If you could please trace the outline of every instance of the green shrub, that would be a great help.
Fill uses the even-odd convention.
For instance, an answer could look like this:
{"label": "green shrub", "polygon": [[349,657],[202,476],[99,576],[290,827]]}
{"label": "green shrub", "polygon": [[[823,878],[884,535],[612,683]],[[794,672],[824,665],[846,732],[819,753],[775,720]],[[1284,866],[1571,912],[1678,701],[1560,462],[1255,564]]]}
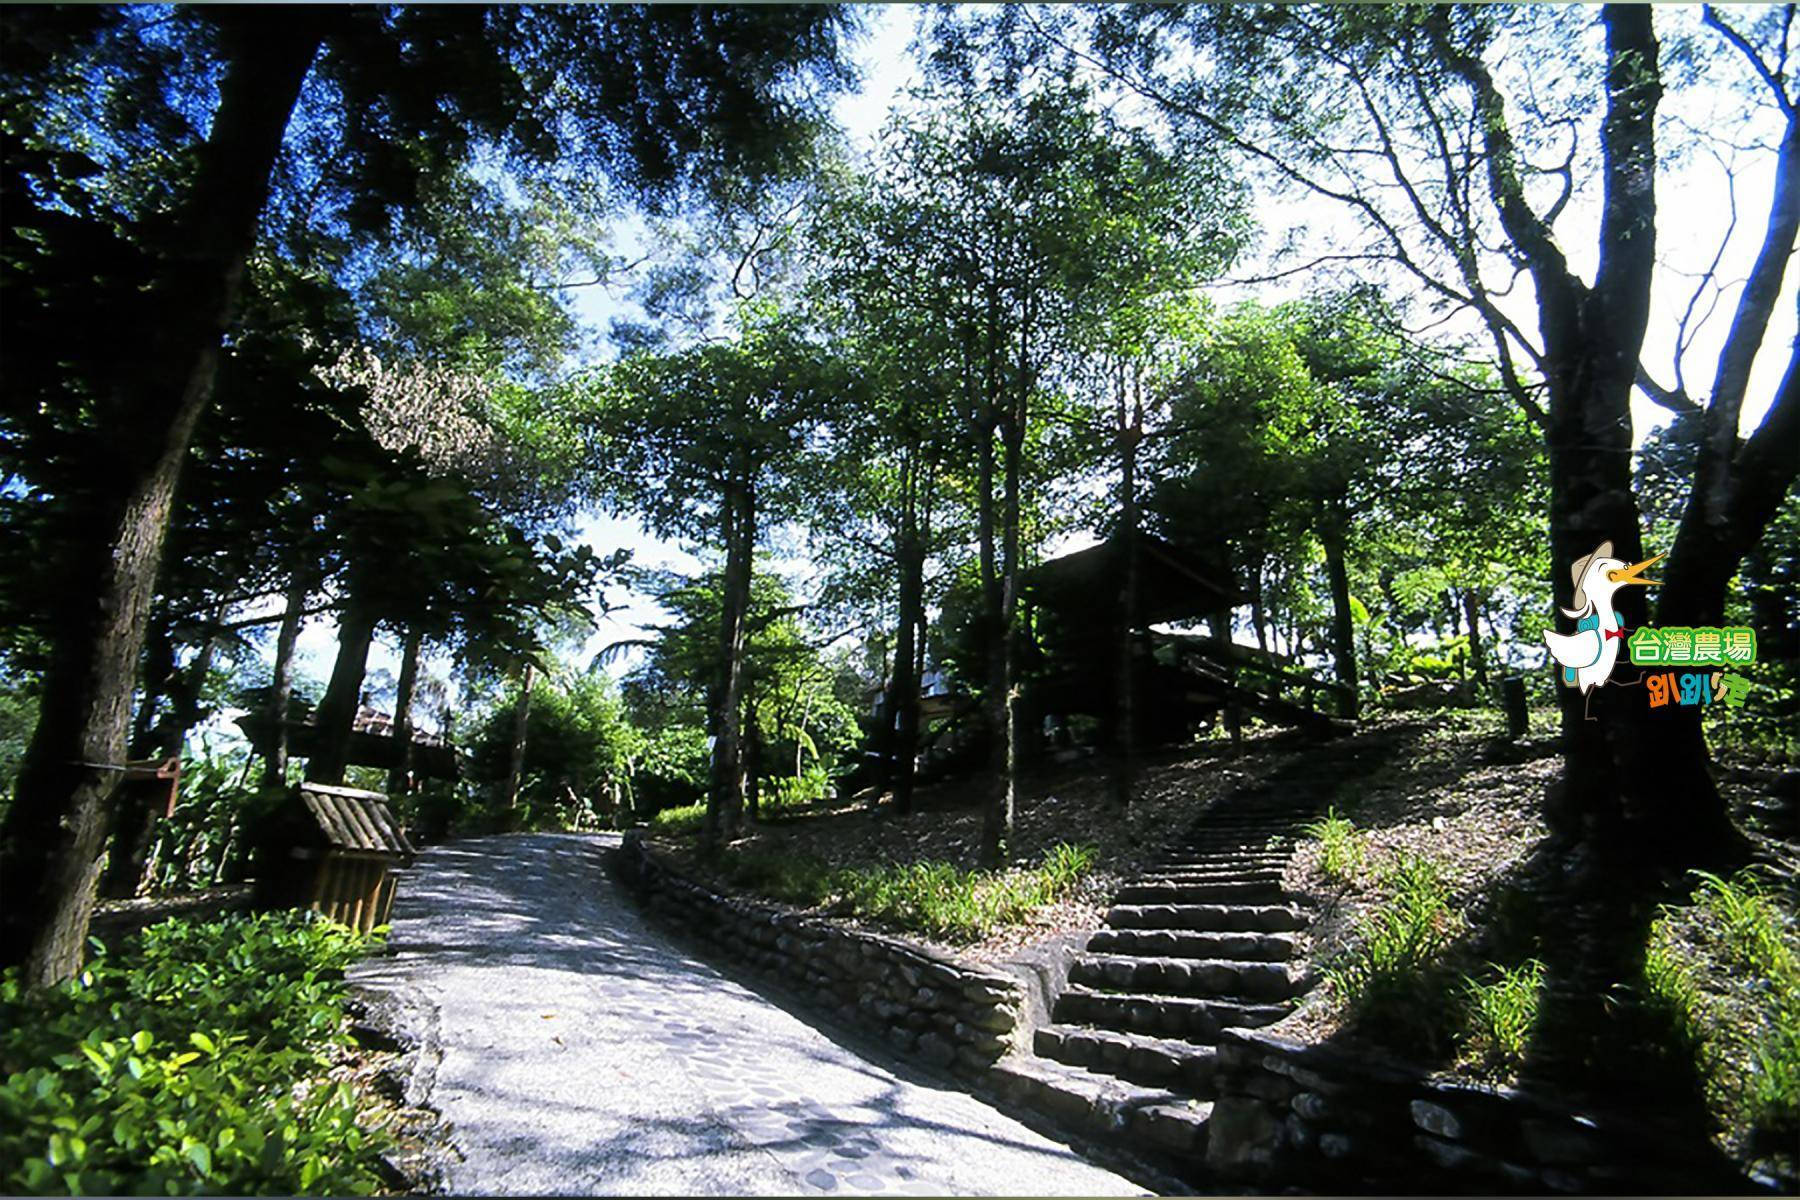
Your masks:
{"label": "green shrub", "polygon": [[1335,808],[1330,808],[1325,817],[1304,827],[1304,832],[1319,843],[1321,850],[1320,865],[1325,878],[1334,882],[1346,883],[1353,879],[1363,866],[1364,854],[1361,838],[1352,821],[1336,814]]}
{"label": "green shrub", "polygon": [[[1800,965],[1789,920],[1763,883],[1749,870],[1728,879],[1700,871],[1692,907],[1667,907],[1653,925],[1646,948],[1642,993],[1665,1051],[1690,1064],[1706,1090],[1709,1107],[1734,1137],[1754,1146],[1791,1147],[1800,1141]],[[1709,975],[1732,985],[1708,984]]]}
{"label": "green shrub", "polygon": [[1784,982],[1791,986],[1800,980],[1800,963],[1785,936],[1786,919],[1752,870],[1744,870],[1730,881],[1705,871],[1693,872],[1702,880],[1696,896],[1700,904],[1720,925],[1727,950],[1736,963],[1778,984]]}
{"label": "green shrub", "polygon": [[28,992],[11,970],[0,981],[0,1188],[35,1194],[366,1193],[376,1190],[376,1157],[391,1143],[385,1130],[368,1126],[351,1085],[327,1079],[331,1049],[346,1042],[342,971],[369,943],[349,930],[300,913],[195,923],[171,920],[144,932],[141,950],[126,962],[101,954],[78,979],[56,989]]}
{"label": "green shrub", "polygon": [[724,859],[727,876],[737,886],[792,903],[813,904],[836,902],[845,913],[936,936],[966,941],[979,939],[999,928],[1023,922],[1038,909],[1067,897],[1092,869],[1096,856],[1093,848],[1060,843],[1048,850],[1040,866],[996,872],[965,871],[947,862],[933,860],[875,867],[832,870],[821,861],[804,855],[733,852]]}
{"label": "green shrub", "polygon": [[1542,962],[1531,960],[1512,969],[1498,968],[1498,978],[1486,983],[1471,977],[1464,979],[1464,990],[1469,1020],[1465,1046],[1480,1066],[1490,1071],[1509,1072],[1522,1064],[1528,1039],[1536,1023],[1544,969]]}
{"label": "green shrub", "polygon": [[1360,919],[1352,947],[1325,968],[1323,973],[1337,999],[1370,1033],[1405,1035],[1414,1046],[1429,1045],[1445,1034],[1456,1007],[1455,982],[1439,961],[1459,924],[1437,864],[1421,856],[1402,854],[1380,876],[1381,897]]}
{"label": "green shrub", "polygon": [[689,805],[662,809],[649,820],[650,828],[656,833],[675,836],[697,834],[703,825],[707,804],[703,801]]}
{"label": "green shrub", "polygon": [[1098,853],[1092,846],[1080,846],[1065,842],[1055,844],[1046,852],[1042,869],[1057,898],[1070,894],[1092,870]]}
{"label": "green shrub", "polygon": [[810,856],[782,853],[731,851],[725,857],[727,874],[734,885],[784,902],[807,905],[817,904],[830,897],[835,872],[823,862]]}
{"label": "green shrub", "polygon": [[1717,926],[1727,962],[1755,979],[1756,1011],[1752,1028],[1737,1032],[1748,1067],[1737,1103],[1745,1121],[1765,1139],[1792,1144],[1800,1135],[1800,956],[1796,955],[1787,919],[1757,876],[1748,869],[1727,880],[1708,872],[1696,872],[1701,881],[1696,897],[1701,911]]}
{"label": "green shrub", "polygon": [[1669,921],[1665,917],[1654,924],[1647,944],[1643,969],[1644,985],[1648,1006],[1667,1038],[1684,1057],[1692,1059],[1698,1049],[1707,1020],[1707,1005],[1695,971],[1675,942]]}
{"label": "green shrub", "polygon": [[772,816],[808,808],[832,793],[833,783],[831,774],[822,763],[814,762],[808,764],[801,774],[794,776],[783,775],[764,778],[761,783],[760,807],[764,816]]}

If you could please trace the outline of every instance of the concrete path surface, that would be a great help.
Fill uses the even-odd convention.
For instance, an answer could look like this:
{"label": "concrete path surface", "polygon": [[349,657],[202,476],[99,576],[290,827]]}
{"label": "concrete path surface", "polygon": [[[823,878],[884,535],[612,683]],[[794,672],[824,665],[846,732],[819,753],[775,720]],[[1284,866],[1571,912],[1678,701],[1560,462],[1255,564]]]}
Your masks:
{"label": "concrete path surface", "polygon": [[857,1194],[1142,1195],[1143,1190],[977,1100],[896,1064],[872,1060],[685,953],[644,920],[603,868],[602,856],[616,837],[542,834],[474,839],[429,850],[400,882],[389,955],[368,960],[351,973],[356,984],[388,994],[436,1054],[426,1102],[443,1114],[462,1158],[449,1171],[448,1190],[466,1194]]}

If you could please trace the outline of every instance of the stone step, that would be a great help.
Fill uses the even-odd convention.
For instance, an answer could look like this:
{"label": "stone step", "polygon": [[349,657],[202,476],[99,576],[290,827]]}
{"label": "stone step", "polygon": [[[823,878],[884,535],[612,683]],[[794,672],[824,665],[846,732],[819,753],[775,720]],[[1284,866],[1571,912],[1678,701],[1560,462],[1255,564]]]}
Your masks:
{"label": "stone step", "polygon": [[1213,1097],[1217,1047],[1182,1041],[1080,1026],[1051,1025],[1038,1028],[1034,1035],[1034,1049],[1041,1056],[1149,1086],[1176,1087],[1197,1098]]}
{"label": "stone step", "polygon": [[1147,880],[1127,884],[1118,889],[1114,898],[1120,904],[1184,903],[1188,904],[1223,903],[1234,902],[1250,904],[1276,902],[1284,896],[1279,880],[1245,881],[1227,880],[1182,882],[1178,881],[1164,882]]}
{"label": "stone step", "polygon": [[1091,935],[1084,949],[1090,953],[1185,958],[1215,958],[1246,961],[1278,962],[1291,959],[1297,943],[1292,936],[1254,932],[1200,931],[1177,929],[1118,929],[1104,928]]}
{"label": "stone step", "polygon": [[1064,1024],[1082,1024],[1204,1043],[1215,1041],[1221,1029],[1233,1027],[1258,1027],[1282,1019],[1291,1009],[1288,1004],[1243,1002],[1206,998],[1107,992],[1073,984],[1064,990],[1055,1007],[1054,1021]]}
{"label": "stone step", "polygon": [[1087,954],[1074,961],[1068,977],[1072,983],[1118,991],[1167,995],[1215,997],[1261,1001],[1287,1000],[1302,991],[1283,963],[1171,957],[1143,957]]}
{"label": "stone step", "polygon": [[1181,854],[1164,857],[1152,865],[1157,868],[1170,868],[1238,866],[1251,867],[1282,866],[1291,860],[1292,854],[1288,852],[1230,852],[1211,854]]}
{"label": "stone step", "polygon": [[1206,1127],[1213,1105],[1175,1091],[1141,1086],[1082,1068],[1033,1055],[1004,1058],[991,1068],[988,1079],[1010,1101],[1041,1111],[1072,1129],[1096,1137],[1125,1139],[1127,1146],[1147,1142],[1183,1160],[1197,1161],[1204,1157]]}
{"label": "stone step", "polygon": [[1123,903],[1114,905],[1107,913],[1106,925],[1113,929],[1188,930],[1214,932],[1285,932],[1303,929],[1307,923],[1305,916],[1297,909],[1288,905],[1177,903],[1159,903],[1147,904]]}
{"label": "stone step", "polygon": [[1251,855],[1281,853],[1289,850],[1300,840],[1287,830],[1274,829],[1263,832],[1249,833],[1238,836],[1197,839],[1171,847],[1171,853],[1181,853],[1205,855],[1223,855],[1230,854]]}
{"label": "stone step", "polygon": [[1164,882],[1180,882],[1203,883],[1240,881],[1249,882],[1279,881],[1283,876],[1284,868],[1273,866],[1258,867],[1151,868],[1135,878],[1133,883]]}

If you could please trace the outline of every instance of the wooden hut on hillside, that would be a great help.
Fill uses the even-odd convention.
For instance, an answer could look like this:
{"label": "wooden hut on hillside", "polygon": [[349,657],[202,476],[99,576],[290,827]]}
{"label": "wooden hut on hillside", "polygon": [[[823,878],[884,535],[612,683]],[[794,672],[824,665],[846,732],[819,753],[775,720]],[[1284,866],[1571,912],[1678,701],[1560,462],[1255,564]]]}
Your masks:
{"label": "wooden hut on hillside", "polygon": [[[1157,630],[1156,625],[1204,623],[1217,617],[1216,629],[1229,629],[1231,610],[1245,599],[1222,564],[1140,531],[1138,538],[1136,619],[1130,622],[1138,744],[1151,745],[1182,741],[1226,711],[1254,712],[1273,722],[1328,732],[1334,724],[1317,706],[1317,697],[1337,689],[1274,655],[1206,633]],[[1031,730],[1079,716],[1097,720],[1109,741],[1118,705],[1126,562],[1122,539],[1116,538],[1043,563],[1027,572],[1022,582],[1033,669],[1021,693],[1021,715]]]}

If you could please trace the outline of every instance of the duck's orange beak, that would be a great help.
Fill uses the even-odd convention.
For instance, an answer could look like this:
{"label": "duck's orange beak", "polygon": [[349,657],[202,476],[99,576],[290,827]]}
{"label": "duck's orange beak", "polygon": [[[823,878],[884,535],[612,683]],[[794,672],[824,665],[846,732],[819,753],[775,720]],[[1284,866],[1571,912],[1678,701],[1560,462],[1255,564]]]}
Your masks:
{"label": "duck's orange beak", "polygon": [[1641,577],[1640,573],[1665,558],[1667,554],[1662,554],[1620,570],[1608,571],[1608,579],[1616,584],[1632,584],[1648,586],[1657,585],[1662,581]]}

